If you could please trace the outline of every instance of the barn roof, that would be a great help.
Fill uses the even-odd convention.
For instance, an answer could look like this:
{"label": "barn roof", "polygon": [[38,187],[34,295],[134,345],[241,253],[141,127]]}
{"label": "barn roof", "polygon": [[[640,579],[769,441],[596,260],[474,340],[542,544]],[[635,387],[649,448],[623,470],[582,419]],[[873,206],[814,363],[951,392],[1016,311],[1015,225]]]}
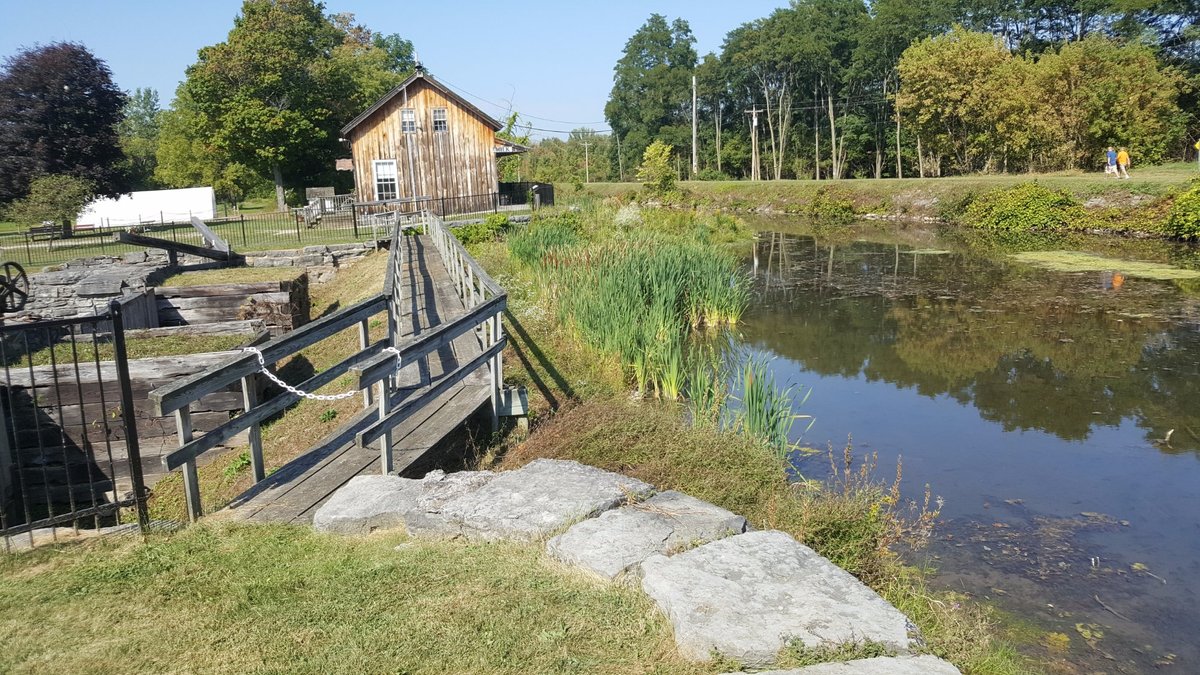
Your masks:
{"label": "barn roof", "polygon": [[426,73],[418,71],[388,93],[342,128],[340,133],[344,138],[356,127],[376,112],[418,80],[422,80],[439,91],[462,107],[478,116],[494,130],[498,131],[503,128],[502,124]]}

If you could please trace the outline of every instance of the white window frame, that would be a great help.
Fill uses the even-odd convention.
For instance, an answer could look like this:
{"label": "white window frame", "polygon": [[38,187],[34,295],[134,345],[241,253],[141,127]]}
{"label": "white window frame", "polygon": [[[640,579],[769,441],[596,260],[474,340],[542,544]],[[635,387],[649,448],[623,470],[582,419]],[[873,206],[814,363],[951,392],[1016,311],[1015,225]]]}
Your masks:
{"label": "white window frame", "polygon": [[415,110],[414,108],[402,108],[400,111],[400,118],[401,132],[408,134],[415,133],[417,130]]}
{"label": "white window frame", "polygon": [[[432,125],[431,127],[434,132],[441,133],[448,132],[448,109],[444,107],[433,108],[431,112],[432,118]],[[439,128],[439,121],[441,124],[442,128]],[[441,113],[441,119],[437,116]]]}
{"label": "white window frame", "polygon": [[[399,184],[398,165],[396,160],[374,160],[372,163],[372,176],[374,181],[375,199],[378,201],[382,201],[399,198],[398,188]],[[386,187],[381,190],[381,185],[388,181],[392,183],[391,196],[386,196]],[[390,173],[390,177],[386,175],[381,177],[380,167],[385,167],[385,174]],[[386,169],[390,166],[390,172]]]}

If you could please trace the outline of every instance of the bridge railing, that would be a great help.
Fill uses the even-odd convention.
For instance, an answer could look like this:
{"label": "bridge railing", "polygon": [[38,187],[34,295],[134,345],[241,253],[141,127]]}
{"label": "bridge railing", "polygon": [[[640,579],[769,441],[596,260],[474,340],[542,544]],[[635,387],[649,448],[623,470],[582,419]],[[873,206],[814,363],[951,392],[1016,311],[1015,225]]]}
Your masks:
{"label": "bridge railing", "polygon": [[[203,514],[196,460],[243,431],[249,431],[249,454],[255,483],[265,478],[260,424],[311,393],[349,373],[355,375],[354,393],[362,392],[364,409],[377,408],[378,418],[372,422],[367,411],[355,440],[364,449],[380,441],[381,472],[392,472],[392,430],[412,415],[483,367],[488,368],[494,429],[502,414],[523,414],[524,404],[516,402],[516,394],[503,388],[502,351],[506,342],[501,323],[508,296],[502,287],[475,261],[438,216],[426,212],[423,228],[449,273],[452,286],[468,310],[464,315],[403,340],[397,336],[407,285],[400,281],[404,263],[400,248],[411,245],[403,233],[404,223],[396,222],[382,293],[266,342],[220,366],[176,381],[149,393],[155,415],[175,417],[179,448],[162,458],[166,470],[182,469],[188,515],[193,521]],[[258,378],[264,377],[278,381],[269,370],[281,361],[357,325],[360,350],[323,371],[265,401],[258,401]],[[396,375],[402,366],[427,360],[430,354],[470,333],[480,341],[481,352],[452,371],[410,393],[399,390]],[[191,406],[205,396],[240,382],[245,412],[197,438],[191,424]],[[370,319],[387,312],[388,339],[369,342]]]}
{"label": "bridge railing", "polygon": [[[176,381],[150,392],[149,397],[154,413],[159,416],[174,414],[180,448],[163,457],[164,468],[169,471],[182,468],[188,516],[194,522],[202,513],[196,459],[244,431],[249,430],[249,454],[255,484],[265,478],[260,424],[300,400],[300,392],[286,391],[263,402],[258,401],[259,382],[264,370],[303,350],[357,325],[359,336],[359,351],[293,387],[303,392],[316,391],[377,354],[389,345],[389,340],[369,341],[369,323],[372,318],[388,310],[388,297],[380,294],[282,335],[256,347],[257,353],[248,351],[222,365]],[[191,421],[191,405],[205,396],[241,381],[244,413],[196,438]],[[372,404],[368,395],[363,404]]]}
{"label": "bridge railing", "polygon": [[[501,319],[507,305],[507,293],[466,250],[438,215],[426,211],[423,229],[448,271],[453,288],[468,310],[466,314],[423,333],[395,349],[377,355],[356,369],[359,375],[358,387],[365,390],[373,386],[390,387],[393,380],[392,376],[401,366],[416,362],[467,334],[473,333],[480,342],[481,353],[392,409],[392,397],[380,394],[379,419],[357,434],[357,442],[363,449],[379,441],[382,469],[385,474],[392,470],[392,431],[411,415],[484,366],[488,368],[493,430],[497,428],[500,416],[513,413],[513,393],[504,390],[502,352],[506,342]],[[394,281],[399,278],[402,261],[395,254],[403,244],[403,236],[397,232],[385,288],[394,311],[403,306],[402,294],[405,286]],[[391,322],[396,323],[399,317],[393,314]]]}

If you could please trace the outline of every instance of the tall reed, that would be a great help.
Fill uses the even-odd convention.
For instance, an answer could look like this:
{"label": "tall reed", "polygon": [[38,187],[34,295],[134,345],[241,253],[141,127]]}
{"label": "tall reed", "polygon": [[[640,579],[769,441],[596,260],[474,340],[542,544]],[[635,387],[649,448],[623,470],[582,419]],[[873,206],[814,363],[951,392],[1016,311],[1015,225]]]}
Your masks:
{"label": "tall reed", "polygon": [[796,400],[797,387],[792,385],[783,390],[777,387],[767,359],[751,356],[746,359],[742,366],[741,381],[742,388],[741,409],[738,414],[738,426],[742,432],[765,443],[785,460],[795,445],[789,439],[796,420],[809,419],[805,432],[812,426],[813,420],[811,416],[792,412],[807,401],[811,389],[806,391],[800,399]]}

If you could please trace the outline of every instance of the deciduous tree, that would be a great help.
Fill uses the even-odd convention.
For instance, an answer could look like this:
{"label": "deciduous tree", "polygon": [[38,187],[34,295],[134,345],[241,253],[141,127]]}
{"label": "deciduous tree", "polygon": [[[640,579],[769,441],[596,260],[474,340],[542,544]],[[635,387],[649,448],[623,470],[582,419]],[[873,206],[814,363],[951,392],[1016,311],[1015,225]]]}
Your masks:
{"label": "deciduous tree", "polygon": [[36,176],[47,174],[65,174],[89,179],[101,195],[116,196],[130,188],[122,164],[123,156],[118,139],[117,126],[127,96],[113,83],[108,66],[82,45],[73,43],[55,43],[23,51],[6,60],[0,73],[0,204],[25,196]]}

